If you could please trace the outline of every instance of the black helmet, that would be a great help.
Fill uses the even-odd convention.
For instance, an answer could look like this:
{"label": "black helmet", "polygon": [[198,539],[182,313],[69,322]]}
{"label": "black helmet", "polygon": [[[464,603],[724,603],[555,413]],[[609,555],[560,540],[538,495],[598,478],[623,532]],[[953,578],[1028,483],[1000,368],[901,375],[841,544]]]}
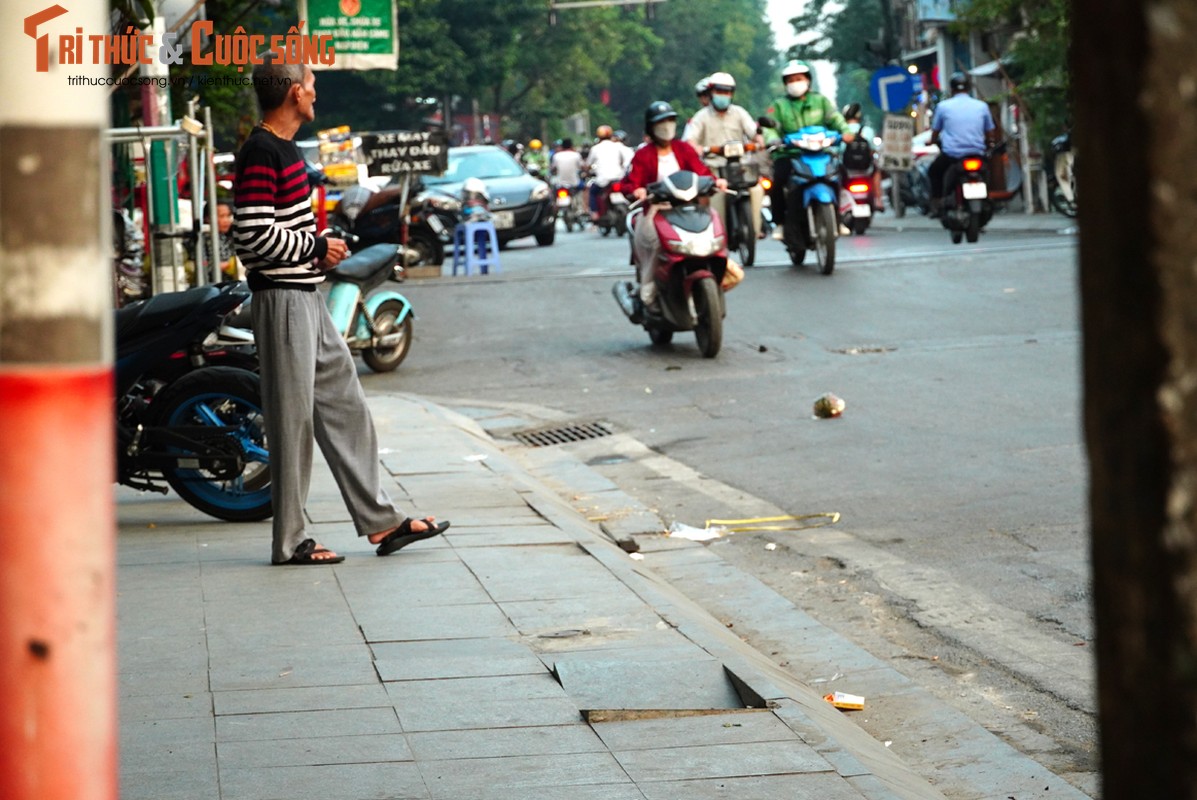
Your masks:
{"label": "black helmet", "polygon": [[645,114],[645,132],[650,134],[653,125],[659,122],[670,119],[677,119],[678,115],[671,105],[667,102],[663,101],[654,101],[647,108]]}
{"label": "black helmet", "polygon": [[854,102],[843,107],[841,112],[843,117],[847,120],[856,119],[860,117],[861,113],[861,104]]}
{"label": "black helmet", "polygon": [[952,73],[949,83],[950,88],[953,92],[968,91],[970,87],[970,81],[968,76],[963,72],[957,71]]}

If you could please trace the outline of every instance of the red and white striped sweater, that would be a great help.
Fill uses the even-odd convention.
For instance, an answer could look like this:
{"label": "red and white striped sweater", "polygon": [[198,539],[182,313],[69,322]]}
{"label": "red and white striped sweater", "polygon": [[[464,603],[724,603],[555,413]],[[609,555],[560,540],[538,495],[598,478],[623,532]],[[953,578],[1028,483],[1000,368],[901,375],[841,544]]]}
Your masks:
{"label": "red and white striped sweater", "polygon": [[292,288],[311,291],[324,280],[324,274],[315,266],[327,253],[327,240],[316,235],[315,219],[311,207],[310,188],[302,156],[293,141],[280,138],[261,128],[254,128],[237,155],[235,175],[235,215],[233,235],[235,249],[247,271],[247,280],[252,291],[273,288]]}

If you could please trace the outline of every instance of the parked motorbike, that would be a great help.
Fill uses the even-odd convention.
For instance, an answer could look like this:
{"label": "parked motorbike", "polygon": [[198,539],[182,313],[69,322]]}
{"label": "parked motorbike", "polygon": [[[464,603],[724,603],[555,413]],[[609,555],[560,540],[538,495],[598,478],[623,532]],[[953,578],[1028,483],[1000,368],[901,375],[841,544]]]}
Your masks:
{"label": "parked motorbike", "polygon": [[627,198],[622,192],[620,182],[614,182],[605,187],[600,188],[600,208],[604,209],[595,223],[603,237],[608,236],[613,230],[619,237],[627,234],[628,230],[626,218],[629,211],[629,204]]}
{"label": "parked motorbike", "polygon": [[642,304],[636,284],[630,281],[617,281],[613,287],[613,293],[622,310],[633,324],[643,325],[653,343],[660,345],[670,343],[675,332],[693,330],[702,356],[714,358],[721,348],[723,320],[726,310],[722,285],[727,266],[726,236],[719,216],[711,213],[708,205],[699,203],[699,197],[709,197],[715,190],[714,179],[686,171],[680,171],[647,186],[646,202],[668,204],[669,208],[660,209],[649,222],[638,213],[645,201],[634,203],[632,215],[638,217],[638,224],[652,224],[661,242],[661,259],[654,266],[654,279],[660,304],[660,314],[653,313]]}
{"label": "parked motorbike", "polygon": [[754,265],[757,239],[753,219],[751,191],[760,181],[760,171],[757,164],[743,161],[745,154],[757,151],[754,143],[728,142],[722,146],[710,148],[712,153],[723,156],[727,163],[721,169],[723,177],[727,180],[725,229],[727,236],[727,249],[737,253],[743,266]]}
{"label": "parked motorbike", "polygon": [[204,353],[204,342],[219,330],[226,315],[250,297],[242,283],[225,283],[158,295],[116,310],[116,367],[117,482],[136,489],[166,493],[168,485],[185,501],[207,514],[228,521],[257,521],[271,516],[269,453],[265,436],[259,376],[245,369],[199,363],[181,371],[172,359],[177,352]]}
{"label": "parked motorbike", "polygon": [[[834,271],[838,233],[839,163],[833,147],[840,142],[841,135],[822,126],[806,126],[795,132],[784,134],[780,143],[773,148],[781,149],[784,157],[789,159],[791,172],[786,192],[786,213],[782,221],[784,242],[794,265],[802,265],[807,250],[815,250],[817,264],[822,274],[829,275]],[[764,119],[768,127],[776,127],[775,121]]]}
{"label": "parked motorbike", "polygon": [[964,237],[970,243],[975,243],[978,239],[980,231],[989,221],[995,209],[988,190],[989,171],[988,166],[989,156],[971,155],[953,161],[948,167],[944,175],[944,193],[941,222],[950,232],[952,243],[959,244]]}
{"label": "parked motorbike", "polygon": [[1060,213],[1071,218],[1077,217],[1076,182],[1074,169],[1075,155],[1071,142],[1071,132],[1066,132],[1052,139],[1050,150],[1050,167],[1047,171],[1050,204]]}
{"label": "parked motorbike", "polygon": [[[329,227],[344,238],[354,237],[353,241],[364,247],[380,244],[403,244],[406,237],[400,266],[441,265],[444,260],[445,247],[452,244],[453,229],[460,220],[461,201],[451,194],[431,189],[421,189],[417,184],[414,197],[410,199],[406,213],[401,210],[402,193],[399,187],[390,186],[372,193],[366,187],[356,186],[346,189],[329,217]],[[401,271],[394,276],[397,280],[403,278]]]}
{"label": "parked motorbike", "polygon": [[329,285],[327,300],[330,315],[352,351],[361,354],[363,361],[375,372],[394,371],[410,351],[413,328],[412,304],[401,294],[390,290],[369,294],[390,279],[399,263],[400,248],[393,244],[375,244],[351,255],[326,274],[326,281]]}

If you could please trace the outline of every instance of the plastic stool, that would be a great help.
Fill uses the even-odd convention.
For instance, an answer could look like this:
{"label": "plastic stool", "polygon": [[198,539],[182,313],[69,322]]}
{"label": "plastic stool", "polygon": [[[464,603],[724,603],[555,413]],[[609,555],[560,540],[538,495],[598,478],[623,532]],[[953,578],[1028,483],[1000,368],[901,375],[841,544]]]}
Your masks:
{"label": "plastic stool", "polygon": [[481,274],[488,274],[492,267],[494,272],[500,272],[498,236],[492,220],[461,222],[455,225],[453,255],[453,275],[457,275],[460,267],[466,276],[476,269]]}

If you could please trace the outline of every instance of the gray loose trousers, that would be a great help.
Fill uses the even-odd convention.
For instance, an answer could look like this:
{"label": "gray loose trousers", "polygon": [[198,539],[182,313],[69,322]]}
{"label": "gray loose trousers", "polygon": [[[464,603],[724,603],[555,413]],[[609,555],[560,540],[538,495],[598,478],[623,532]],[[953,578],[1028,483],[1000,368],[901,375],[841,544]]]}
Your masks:
{"label": "gray loose trousers", "polygon": [[290,289],[255,291],[251,306],[256,343],[261,367],[261,382],[270,460],[273,509],[273,562],[286,562],[303,539],[314,538],[305,533],[305,507],[310,484],[314,442],[319,445],[346,504],[358,537],[395,528],[405,519],[381,485],[377,435],[350,349],[332,322],[321,292]]}

